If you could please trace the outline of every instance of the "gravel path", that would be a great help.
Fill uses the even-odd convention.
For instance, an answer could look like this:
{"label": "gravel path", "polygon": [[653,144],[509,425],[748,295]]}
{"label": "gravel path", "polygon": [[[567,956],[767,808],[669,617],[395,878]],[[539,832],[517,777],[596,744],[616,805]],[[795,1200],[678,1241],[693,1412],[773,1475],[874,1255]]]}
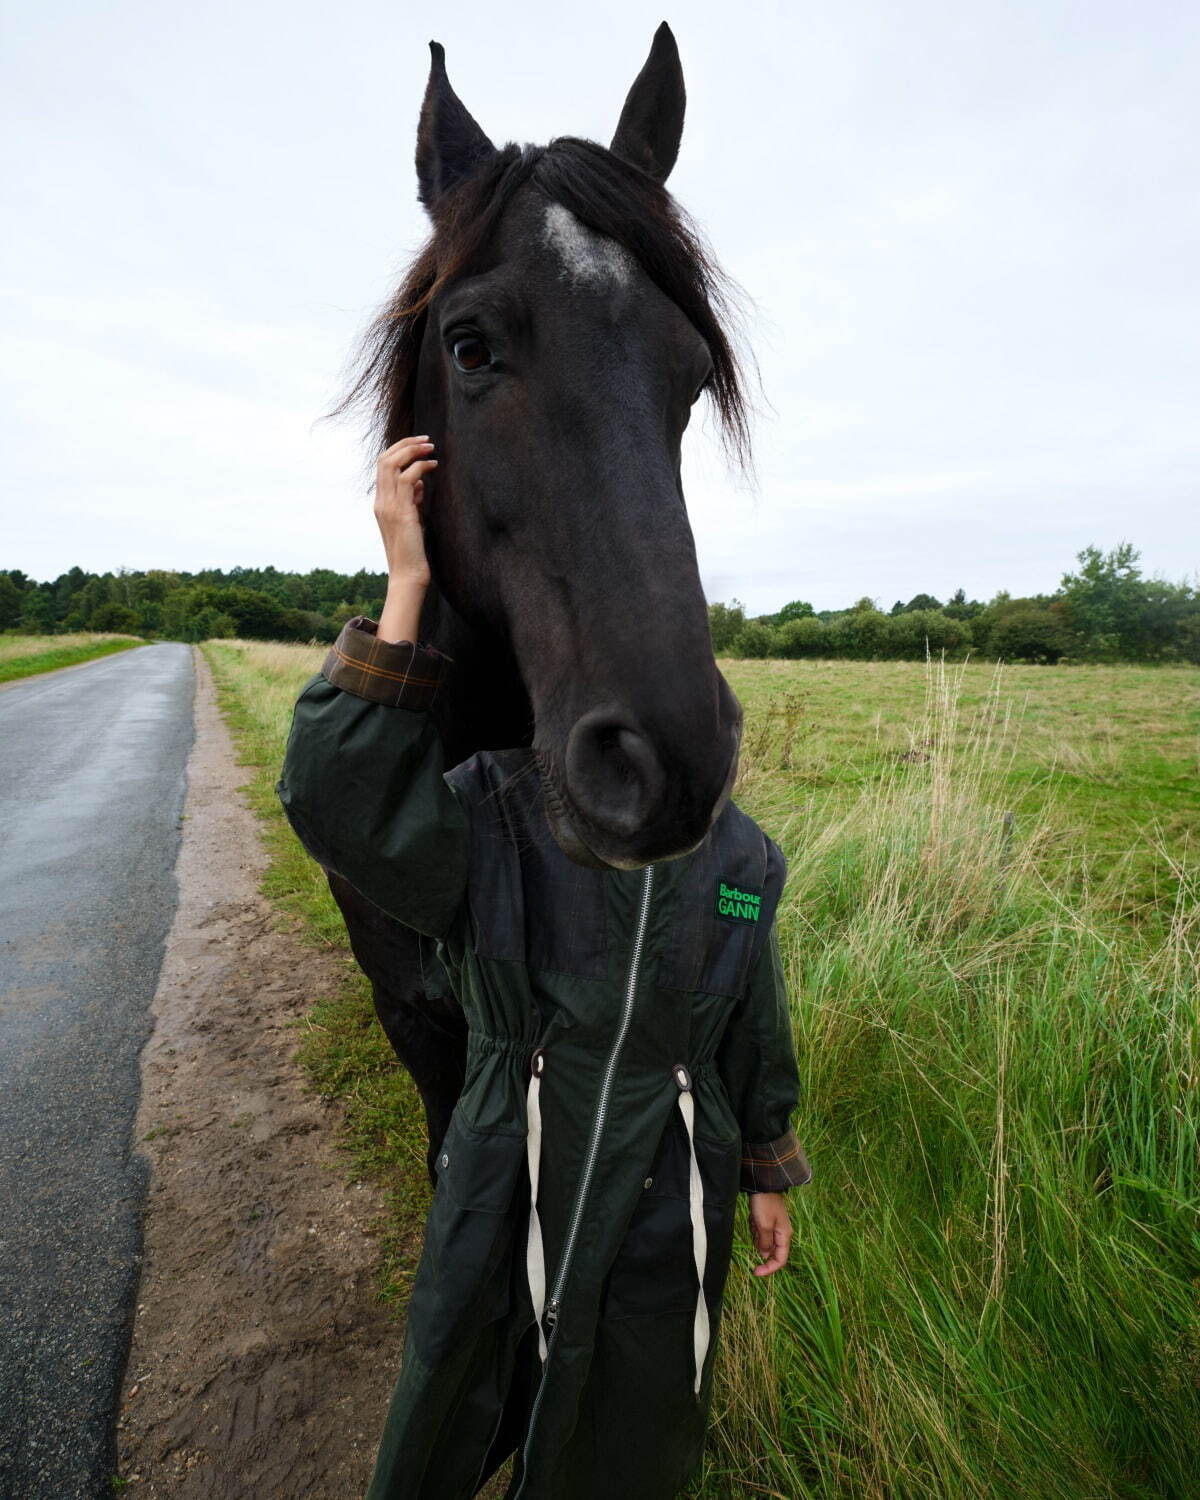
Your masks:
{"label": "gravel path", "polygon": [[145,1222],[145,1259],[119,1425],[120,1472],[132,1500],[356,1500],[364,1491],[399,1360],[401,1325],[375,1300],[376,1226],[383,1212],[375,1189],[346,1181],[346,1166],[331,1146],[341,1111],[312,1095],[295,1060],[298,1024],[314,998],[342,983],[349,957],[303,947],[257,890],[265,862],[256,822],[236,790],[245,781],[218,713],[206,663],[197,654],[196,739],[189,765],[184,837],[178,865],[179,902],[154,1003],[155,1031],[143,1055],[143,1097],[136,1136],[154,1164]]}

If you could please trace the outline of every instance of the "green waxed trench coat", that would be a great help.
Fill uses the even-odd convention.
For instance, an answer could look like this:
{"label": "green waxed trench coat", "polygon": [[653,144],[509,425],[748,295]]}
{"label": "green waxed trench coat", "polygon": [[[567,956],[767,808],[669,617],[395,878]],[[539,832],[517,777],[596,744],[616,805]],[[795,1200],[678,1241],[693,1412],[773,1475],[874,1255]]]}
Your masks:
{"label": "green waxed trench coat", "polygon": [[[786,868],[777,847],[730,803],[697,851],[641,872],[585,870],[565,857],[551,838],[531,751],[483,752],[447,773],[428,707],[449,664],[434,648],[379,642],[372,621],[352,620],[297,701],[279,792],[292,826],[315,858],[420,935],[427,983],[460,999],[469,1025],[466,1082],[438,1155],[438,1180],[408,1314],[402,1362],[369,1493],[371,1500],[466,1500],[514,1447],[518,1455],[510,1496],[524,1500],[671,1500],[700,1463],[737,1191],[784,1190],[811,1175],[789,1120],[799,1093],[791,1026],[773,919]],[[533,1059],[540,1059],[539,1212],[547,1281],[561,1293],[543,1366],[525,1262],[530,1203],[527,1113]],[[697,1270],[693,1160],[699,1167],[707,1245],[702,1285],[712,1334],[696,1383]],[[694,1101],[694,1138],[679,1104],[682,1085]]]}

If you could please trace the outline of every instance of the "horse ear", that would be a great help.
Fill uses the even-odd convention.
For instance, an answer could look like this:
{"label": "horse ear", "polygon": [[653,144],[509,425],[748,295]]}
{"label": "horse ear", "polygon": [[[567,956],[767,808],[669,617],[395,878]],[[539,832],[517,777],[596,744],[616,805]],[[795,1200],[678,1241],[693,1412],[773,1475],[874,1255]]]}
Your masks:
{"label": "horse ear", "polygon": [[421,110],[417,136],[416,163],[420,201],[432,212],[439,199],[471,173],[496,148],[456,95],[446,73],[444,48],[437,41],[430,41],[431,68]]}
{"label": "horse ear", "polygon": [[682,69],[675,39],[667,23],[663,22],[655,34],[648,58],[629,91],[610,148],[613,153],[642,169],[661,182],[666,180],[676,161],[682,133],[686,98]]}

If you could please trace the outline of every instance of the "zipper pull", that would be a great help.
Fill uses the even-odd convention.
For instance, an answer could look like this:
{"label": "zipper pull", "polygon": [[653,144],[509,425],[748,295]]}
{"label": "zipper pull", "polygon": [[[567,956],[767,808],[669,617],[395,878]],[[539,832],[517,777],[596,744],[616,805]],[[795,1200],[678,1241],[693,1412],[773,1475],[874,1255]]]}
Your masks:
{"label": "zipper pull", "polygon": [[559,1299],[552,1299],[547,1304],[544,1316],[545,1323],[549,1329],[553,1330],[557,1323],[558,1319],[560,1304]]}

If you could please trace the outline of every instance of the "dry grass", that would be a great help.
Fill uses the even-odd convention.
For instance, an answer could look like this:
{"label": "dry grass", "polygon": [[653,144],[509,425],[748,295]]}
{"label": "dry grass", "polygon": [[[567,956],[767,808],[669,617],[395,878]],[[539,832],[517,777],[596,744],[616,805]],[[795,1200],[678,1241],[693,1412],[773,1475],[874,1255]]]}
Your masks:
{"label": "dry grass", "polygon": [[141,638],[122,634],[81,632],[61,635],[35,636],[6,634],[0,635],[0,663],[89,647],[105,643],[122,641],[140,644]]}

